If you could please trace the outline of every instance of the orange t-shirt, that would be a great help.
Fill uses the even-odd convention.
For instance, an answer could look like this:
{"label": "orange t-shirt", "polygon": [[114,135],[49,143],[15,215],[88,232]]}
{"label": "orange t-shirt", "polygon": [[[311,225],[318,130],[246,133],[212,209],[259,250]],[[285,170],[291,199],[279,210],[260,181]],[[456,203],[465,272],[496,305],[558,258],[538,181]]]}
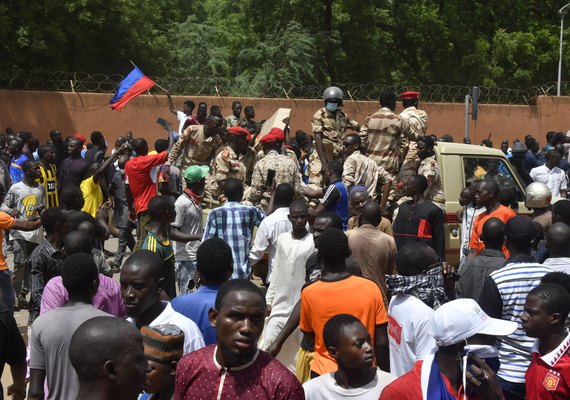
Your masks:
{"label": "orange t-shirt", "polygon": [[2,244],[3,240],[3,231],[11,229],[15,221],[15,218],[8,214],[4,212],[0,212],[0,270],[7,270],[8,266],[3,254]]}
{"label": "orange t-shirt", "polygon": [[300,329],[305,332],[315,332],[315,354],[310,369],[320,375],[338,370],[336,362],[329,355],[323,340],[323,329],[326,322],[332,317],[339,314],[349,314],[355,316],[365,325],[374,341],[375,326],[387,323],[387,313],[379,287],[373,281],[361,277],[351,276],[337,281],[318,280],[305,286],[301,293],[301,306]]}
{"label": "orange t-shirt", "polygon": [[[472,249],[476,249],[480,253],[485,247],[484,243],[480,238],[482,231],[485,222],[491,218],[499,218],[504,224],[508,223],[506,222],[517,214],[514,211],[507,207],[500,205],[498,209],[491,213],[489,213],[486,211],[482,213],[477,216],[474,222],[471,236],[469,246]],[[506,259],[509,259],[510,254],[503,243],[502,250],[504,254]]]}

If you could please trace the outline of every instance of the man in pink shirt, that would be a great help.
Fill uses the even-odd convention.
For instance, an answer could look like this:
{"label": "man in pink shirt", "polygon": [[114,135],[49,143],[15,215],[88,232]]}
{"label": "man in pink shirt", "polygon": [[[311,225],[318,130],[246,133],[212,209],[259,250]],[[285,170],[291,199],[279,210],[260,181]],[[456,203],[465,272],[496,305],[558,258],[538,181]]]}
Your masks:
{"label": "man in pink shirt", "polygon": [[[150,216],[148,212],[148,201],[157,194],[155,183],[151,180],[150,171],[154,166],[164,164],[167,158],[168,151],[152,155],[148,155],[148,144],[144,138],[136,138],[133,143],[133,148],[137,156],[127,161],[125,166],[126,184],[130,190],[126,190],[127,200],[131,214],[135,214],[137,221],[137,239],[135,247],[133,251],[139,250],[150,228]],[[171,146],[171,142],[169,142],[169,150]],[[172,138],[171,134],[168,135]]]}

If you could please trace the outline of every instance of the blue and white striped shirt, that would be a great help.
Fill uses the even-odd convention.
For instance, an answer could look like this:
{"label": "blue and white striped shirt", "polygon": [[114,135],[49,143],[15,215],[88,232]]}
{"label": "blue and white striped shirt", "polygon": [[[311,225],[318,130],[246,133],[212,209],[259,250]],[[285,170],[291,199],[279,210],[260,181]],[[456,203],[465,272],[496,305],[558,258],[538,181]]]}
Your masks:
{"label": "blue and white striped shirt", "polygon": [[[535,339],[528,337],[522,329],[521,317],[524,311],[524,307],[528,293],[539,284],[542,277],[552,270],[538,263],[521,262],[523,263],[510,263],[498,270],[491,273],[487,279],[479,302],[481,306],[490,316],[517,322],[518,328],[513,334],[498,338],[499,358],[501,364],[498,376],[507,381],[515,383],[525,383],[525,373],[531,361],[531,352]],[[493,311],[493,294],[499,295],[502,308],[500,315]]]}
{"label": "blue and white striped shirt", "polygon": [[232,250],[234,263],[234,271],[232,275],[232,279],[241,278],[248,279],[250,272],[249,253],[254,227],[259,226],[261,222],[265,217],[265,213],[256,207],[250,206],[244,206],[237,202],[227,202],[226,204],[211,211],[208,217],[202,241],[206,240],[212,237],[219,237],[228,243]]}

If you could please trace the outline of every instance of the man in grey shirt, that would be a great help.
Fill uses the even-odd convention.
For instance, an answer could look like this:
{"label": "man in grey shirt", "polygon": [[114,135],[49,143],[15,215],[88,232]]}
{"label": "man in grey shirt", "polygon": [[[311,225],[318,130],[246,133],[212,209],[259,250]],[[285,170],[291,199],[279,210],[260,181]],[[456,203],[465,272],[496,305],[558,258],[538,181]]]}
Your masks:
{"label": "man in grey shirt", "polygon": [[[45,206],[45,189],[42,185],[37,183],[36,179],[40,178],[41,174],[38,161],[28,160],[23,163],[22,168],[24,175],[23,180],[11,186],[6,195],[0,209],[15,218],[22,220],[28,220],[39,217],[38,210]],[[43,231],[41,227],[36,230],[30,231],[20,231],[16,230],[11,233],[14,240],[14,272],[12,281],[17,300],[16,309],[22,308],[27,306],[26,297],[30,289],[30,276],[31,264],[29,258],[33,251],[43,239]]]}
{"label": "man in grey shirt", "polygon": [[[92,299],[96,292],[99,284],[99,276],[97,268],[91,256],[84,253],[78,253],[67,257],[63,263],[61,275],[63,284],[69,295],[69,300],[65,306],[51,310],[39,316],[33,324],[30,342],[30,386],[28,396],[28,400],[52,399],[57,400],[75,400],[78,392],[78,380],[77,375],[69,360],[69,347],[72,335],[82,323],[94,317],[110,315],[92,306]],[[47,381],[48,397],[44,394],[44,381]]]}
{"label": "man in grey shirt", "polygon": [[483,226],[481,238],[485,245],[485,247],[478,256],[468,260],[459,268],[459,273],[460,277],[458,287],[458,293],[460,297],[467,298],[471,298],[478,301],[487,276],[504,266],[505,260],[502,250],[504,239],[504,225],[502,221],[497,218],[490,218]]}

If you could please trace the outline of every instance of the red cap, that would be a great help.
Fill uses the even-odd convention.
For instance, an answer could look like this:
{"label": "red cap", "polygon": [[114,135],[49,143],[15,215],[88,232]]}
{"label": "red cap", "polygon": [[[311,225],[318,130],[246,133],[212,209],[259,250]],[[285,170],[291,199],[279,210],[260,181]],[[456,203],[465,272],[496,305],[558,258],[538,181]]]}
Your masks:
{"label": "red cap", "polygon": [[261,138],[260,138],[259,142],[263,144],[263,143],[267,143],[279,141],[284,142],[285,140],[285,135],[283,130],[278,128],[272,128],[268,133]]}
{"label": "red cap", "polygon": [[73,137],[76,138],[82,141],[82,143],[85,143],[87,141],[84,135],[78,133],[78,134],[73,135],[75,136]]}
{"label": "red cap", "polygon": [[403,99],[418,99],[420,95],[420,92],[408,91],[401,94],[400,93],[400,98]]}
{"label": "red cap", "polygon": [[236,126],[227,129],[228,133],[234,136],[239,137],[243,137],[249,142],[251,139],[251,133],[246,129],[242,127]]}

